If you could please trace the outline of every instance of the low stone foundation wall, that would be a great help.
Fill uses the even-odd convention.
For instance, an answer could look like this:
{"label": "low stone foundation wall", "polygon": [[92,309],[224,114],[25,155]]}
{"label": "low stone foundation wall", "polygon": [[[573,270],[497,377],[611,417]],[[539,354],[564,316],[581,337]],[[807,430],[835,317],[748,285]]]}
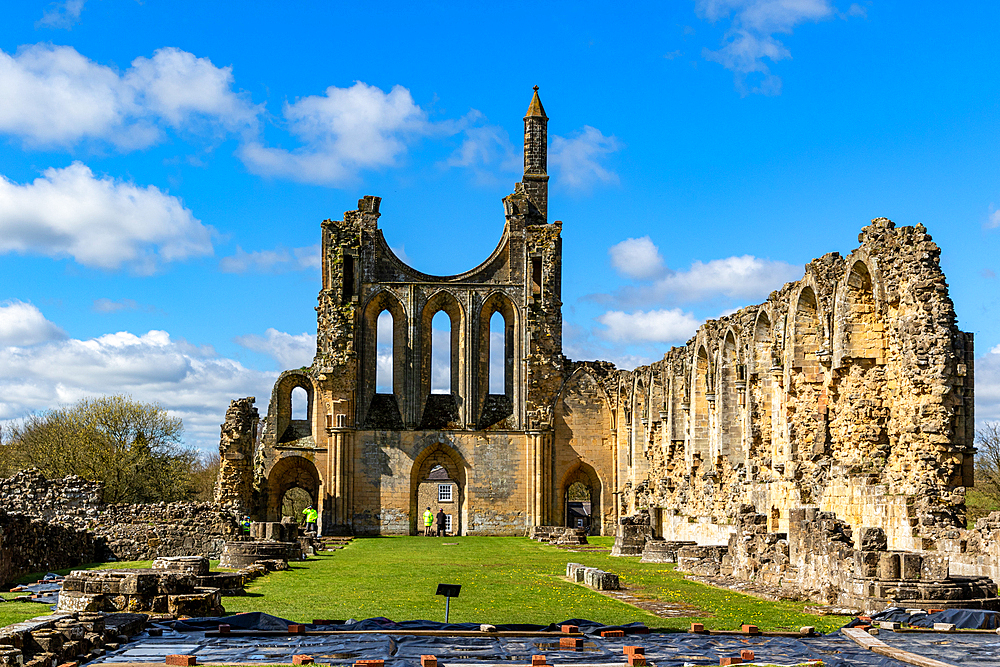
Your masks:
{"label": "low stone foundation wall", "polygon": [[957,607],[1000,608],[996,584],[987,577],[959,577],[950,573],[948,555],[928,551],[912,552],[889,550],[885,532],[880,528],[862,527],[855,531],[831,512],[821,512],[814,508],[792,509],[788,522],[789,533],[769,531],[767,517],[755,512],[753,506],[744,505],[737,518],[738,532],[731,536],[727,547],[711,546],[686,546],[678,550],[678,569],[707,576],[718,575],[795,590],[826,603],[874,612],[890,606],[953,608]]}
{"label": "low stone foundation wall", "polygon": [[205,588],[197,586],[196,576],[187,572],[158,569],[124,569],[114,570],[74,571],[64,580],[57,611],[68,612],[82,612],[115,611],[168,613],[175,616],[221,616],[225,611],[222,606],[220,589],[215,588]]}
{"label": "low stone foundation wall", "polygon": [[630,522],[626,523],[627,519],[623,519],[617,528],[615,539],[610,555],[618,557],[623,556],[641,556],[645,548],[646,541],[652,537],[652,530],[648,522]]}
{"label": "low stone foundation wall", "polygon": [[678,550],[683,547],[696,545],[695,541],[671,541],[659,539],[648,539],[645,544],[640,562],[647,563],[677,563]]}
{"label": "low stone foundation wall", "polygon": [[70,662],[84,663],[104,655],[104,647],[116,647],[142,631],[148,618],[146,614],[115,613],[109,614],[81,612],[72,614],[58,613],[11,625],[0,629],[0,665],[23,665],[27,667],[49,667]]}
{"label": "low stone foundation wall", "polygon": [[677,569],[694,574],[708,576],[715,576],[721,573],[723,561],[729,549],[726,545],[711,545],[697,546],[682,546],[677,552]]}
{"label": "low stone foundation wall", "polygon": [[298,542],[256,541],[251,542],[229,542],[225,544],[219,563],[219,567],[230,569],[238,569],[261,562],[280,561],[286,563],[293,559],[299,548]]}
{"label": "low stone foundation wall", "polygon": [[620,581],[617,574],[604,571],[597,568],[588,567],[578,563],[567,563],[566,574],[567,578],[578,583],[582,583],[596,590],[620,590]]}

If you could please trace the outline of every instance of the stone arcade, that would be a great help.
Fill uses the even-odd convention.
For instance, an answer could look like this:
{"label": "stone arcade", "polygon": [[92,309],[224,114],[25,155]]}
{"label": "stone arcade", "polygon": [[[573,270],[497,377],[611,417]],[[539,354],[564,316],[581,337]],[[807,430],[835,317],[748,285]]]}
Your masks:
{"label": "stone arcade", "polygon": [[[973,484],[973,335],[959,331],[936,246],[922,225],[898,228],[887,218],[874,219],[859,235],[859,246],[846,256],[833,252],[807,264],[803,278],[772,293],[767,301],[704,324],[686,346],[669,349],[660,361],[626,372],[606,362],[574,362],[561,355],[561,221],[548,221],[547,119],[536,90],[524,121],[524,178],[503,201],[506,224],[497,248],[480,266],[455,276],[433,276],[418,272],[395,257],[378,226],[380,198],[366,195],[342,220],[322,222],[322,289],[319,295],[317,352],[311,367],[283,372],[274,388],[261,433],[252,398],[233,402],[224,427],[218,502],[263,521],[279,521],[283,497],[292,488],[304,489],[320,510],[321,533],[414,534],[422,508],[418,498],[429,482],[447,481],[452,531],[464,535],[523,535],[532,527],[587,523],[591,534],[614,534],[622,521],[641,528],[641,539],[663,539],[677,544],[663,552],[672,554],[685,543],[725,544],[748,511],[764,517],[765,531],[786,537],[801,509],[824,513],[846,525],[881,529],[888,550],[930,550],[965,528],[964,489]],[[431,393],[432,317],[442,310],[450,320],[450,392]],[[392,390],[377,391],[377,321],[385,310],[392,316]],[[497,312],[504,322],[504,391],[490,391],[490,319]],[[301,389],[306,419],[292,419],[293,391]]]}

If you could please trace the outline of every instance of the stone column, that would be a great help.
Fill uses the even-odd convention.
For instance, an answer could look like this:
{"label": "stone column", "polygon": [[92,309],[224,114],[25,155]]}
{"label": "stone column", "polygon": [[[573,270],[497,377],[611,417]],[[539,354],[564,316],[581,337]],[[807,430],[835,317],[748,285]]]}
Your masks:
{"label": "stone column", "polygon": [[532,525],[544,525],[543,510],[543,448],[542,433],[538,431],[528,431],[529,449],[532,459]]}

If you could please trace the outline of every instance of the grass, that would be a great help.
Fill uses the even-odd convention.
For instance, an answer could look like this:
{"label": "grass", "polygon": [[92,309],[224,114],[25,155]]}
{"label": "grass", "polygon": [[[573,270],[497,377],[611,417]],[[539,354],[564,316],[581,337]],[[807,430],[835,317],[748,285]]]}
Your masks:
{"label": "grass", "polygon": [[[611,624],[641,621],[654,628],[686,630],[691,622],[701,622],[711,629],[734,629],[746,622],[767,629],[795,629],[810,624],[825,632],[841,626],[845,619],[803,614],[803,602],[772,602],[687,581],[669,565],[639,563],[637,558],[613,558],[601,552],[569,552],[523,538],[472,537],[443,538],[395,537],[356,540],[344,549],[296,564],[287,572],[275,572],[250,584],[247,597],[225,598],[224,605],[229,612],[262,611],[293,620],[364,618],[382,616],[397,620],[444,620],[444,599],[433,594],[438,583],[462,584],[461,596],[452,601],[450,619],[455,622],[498,623],[553,623],[575,617]],[[695,606],[699,610],[686,617],[662,618],[564,579],[566,562],[576,562],[618,573],[633,596]],[[592,543],[611,547],[612,538],[591,538]]]}
{"label": "grass", "polygon": [[[712,629],[734,629],[744,622],[754,624],[764,630],[793,629],[812,624],[825,633],[844,624],[844,617],[821,617],[803,613],[803,602],[773,602],[688,581],[670,565],[639,563],[637,558],[613,558],[602,552],[570,552],[523,538],[474,537],[433,538],[397,537],[356,540],[344,549],[292,564],[289,571],[271,573],[247,586],[248,596],[223,598],[227,612],[261,611],[288,619],[307,622],[316,618],[341,619],[383,616],[396,620],[426,619],[444,621],[444,599],[433,594],[438,583],[462,584],[461,597],[452,600],[450,618],[454,622],[498,623],[550,623],[578,617],[612,625],[640,621],[655,629],[684,630],[697,621]],[[630,594],[642,599],[690,605],[691,616],[662,618],[564,579],[566,562],[577,562],[617,573]],[[0,603],[0,626],[50,612],[47,606],[28,603]],[[70,569],[149,567],[150,561],[89,564]],[[590,543],[610,548],[613,538],[594,537]],[[25,576],[18,582],[34,582],[39,574]]]}

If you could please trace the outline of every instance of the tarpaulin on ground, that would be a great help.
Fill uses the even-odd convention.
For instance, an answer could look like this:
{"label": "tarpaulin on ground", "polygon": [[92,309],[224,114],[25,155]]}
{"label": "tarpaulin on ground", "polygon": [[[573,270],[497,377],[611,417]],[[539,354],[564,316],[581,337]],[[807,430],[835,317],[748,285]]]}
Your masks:
{"label": "tarpaulin on ground", "polygon": [[[214,662],[239,663],[288,663],[293,655],[312,655],[318,663],[350,666],[356,659],[383,659],[386,667],[419,667],[421,655],[436,655],[444,665],[529,664],[533,655],[545,655],[549,665],[594,663],[622,665],[625,661],[624,645],[643,646],[648,660],[660,667],[683,667],[687,665],[718,665],[723,657],[738,657],[744,648],[755,651],[755,662],[792,665],[818,659],[830,667],[904,667],[902,663],[868,652],[840,634],[804,639],[738,635],[707,635],[683,633],[632,634],[616,638],[601,638],[597,632],[607,626],[581,618],[546,625],[528,624],[497,624],[497,630],[512,632],[558,631],[562,624],[578,625],[587,634],[580,648],[562,649],[557,637],[484,635],[468,637],[391,634],[348,634],[228,635],[206,636],[206,632],[225,622],[234,630],[286,630],[290,621],[265,614],[253,613],[214,618],[194,619],[156,624],[164,633],[156,638],[144,633],[98,660],[104,663],[139,662],[162,662],[169,653],[195,655],[199,663]],[[333,625],[307,625],[307,630],[374,631],[430,630],[449,631],[480,630],[479,623],[443,623],[431,621],[395,621],[385,618],[373,618]],[[619,627],[626,630],[644,627],[637,623]]]}
{"label": "tarpaulin on ground", "polygon": [[871,622],[855,618],[844,627],[854,627],[858,625],[882,622],[898,622],[918,627],[933,627],[934,623],[948,623],[955,624],[957,628],[970,629],[993,629],[1000,628],[1000,612],[978,609],[950,609],[929,613],[921,612],[911,613],[902,608],[893,607],[870,616]]}

